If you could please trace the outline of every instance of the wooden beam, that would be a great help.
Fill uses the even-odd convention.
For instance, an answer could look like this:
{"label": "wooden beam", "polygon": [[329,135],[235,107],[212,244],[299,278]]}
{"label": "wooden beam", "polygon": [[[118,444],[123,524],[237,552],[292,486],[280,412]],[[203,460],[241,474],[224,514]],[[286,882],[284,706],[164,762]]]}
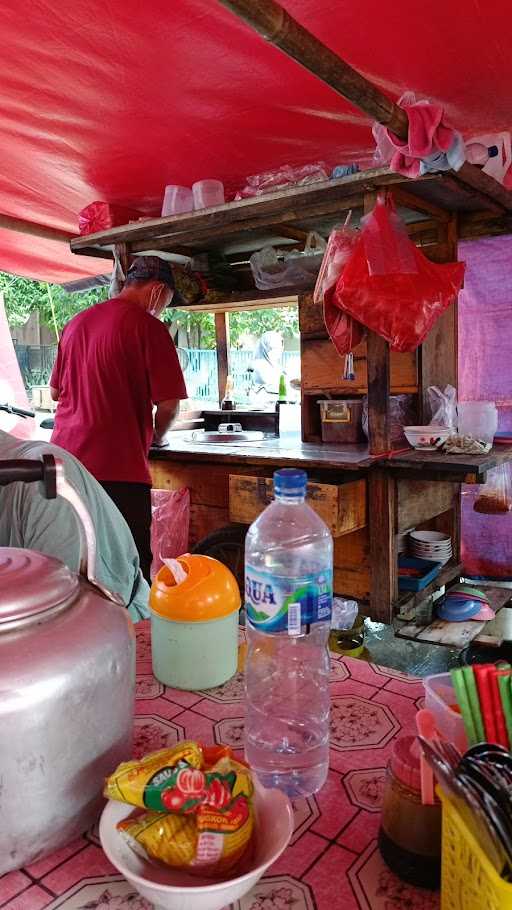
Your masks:
{"label": "wooden beam", "polygon": [[445,223],[449,221],[450,216],[448,212],[431,202],[413,194],[408,192],[400,186],[392,189],[391,191],[397,205],[416,211],[423,212],[432,216],[438,221]]}
{"label": "wooden beam", "polygon": [[486,174],[483,170],[472,164],[466,161],[459,170],[453,174],[456,180],[470,187],[480,195],[486,197],[490,197],[508,211],[512,213],[512,193],[492,177]]}
{"label": "wooden beam", "polygon": [[274,0],[220,0],[221,4],[243,20],[269,42],[278,47],[297,62],[328,84],[343,97],[348,99],[373,119],[385,125],[401,138],[408,138],[408,120],[405,112],[360,74],[302,26]]}
{"label": "wooden beam", "polygon": [[78,236],[72,233],[49,227],[36,223],[24,220],[0,213],[0,228],[30,236],[39,237],[43,239],[68,244]]}
{"label": "wooden beam", "polygon": [[272,291],[263,291],[253,290],[246,292],[234,292],[227,294],[215,292],[210,299],[182,307],[188,311],[197,312],[208,312],[217,313],[243,311],[249,309],[263,309],[296,306],[298,299],[296,289],[289,289],[282,288],[274,290],[275,297]]}
{"label": "wooden beam", "polygon": [[218,388],[219,396],[219,405],[225,396],[227,378],[229,373],[230,345],[229,320],[229,314],[226,312],[215,312],[215,326],[217,357]]}
{"label": "wooden beam", "polygon": [[[271,43],[318,77],[337,92],[374,120],[384,125],[400,139],[408,140],[408,119],[405,111],[302,26],[274,0],[218,0],[222,5],[231,11]],[[476,166],[466,162],[457,173],[457,179],[499,203],[508,211],[512,211],[512,193]]]}

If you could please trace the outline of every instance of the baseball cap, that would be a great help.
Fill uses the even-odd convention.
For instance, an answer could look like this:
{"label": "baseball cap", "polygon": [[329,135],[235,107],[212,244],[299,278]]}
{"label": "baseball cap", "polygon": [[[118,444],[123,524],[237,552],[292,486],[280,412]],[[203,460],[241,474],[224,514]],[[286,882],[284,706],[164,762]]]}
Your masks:
{"label": "baseball cap", "polygon": [[173,271],[169,262],[157,256],[140,256],[135,258],[128,270],[127,276],[133,280],[146,281],[152,280],[161,282],[174,291],[172,302],[172,306],[181,306],[185,303],[181,295],[176,289]]}

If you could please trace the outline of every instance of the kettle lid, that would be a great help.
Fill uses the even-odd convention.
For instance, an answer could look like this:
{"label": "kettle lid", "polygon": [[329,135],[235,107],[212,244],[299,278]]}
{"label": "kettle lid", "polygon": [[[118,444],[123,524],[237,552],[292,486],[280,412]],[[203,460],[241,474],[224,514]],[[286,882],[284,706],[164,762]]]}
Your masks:
{"label": "kettle lid", "polygon": [[79,579],[61,561],[38,552],[20,548],[0,547],[0,633],[4,624],[20,623],[31,618],[35,618],[49,610],[70,600],[79,589]]}

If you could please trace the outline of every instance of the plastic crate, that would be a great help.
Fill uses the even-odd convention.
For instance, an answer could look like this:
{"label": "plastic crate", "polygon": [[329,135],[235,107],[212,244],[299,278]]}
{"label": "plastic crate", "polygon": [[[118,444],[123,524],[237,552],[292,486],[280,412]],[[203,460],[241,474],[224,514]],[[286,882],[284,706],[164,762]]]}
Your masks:
{"label": "plastic crate", "polygon": [[398,568],[414,568],[423,573],[420,577],[416,577],[398,576],[398,586],[399,590],[416,591],[421,591],[438,576],[442,568],[442,563],[425,560],[415,557],[411,557],[400,555],[398,559]]}
{"label": "plastic crate", "polygon": [[445,794],[438,788],[438,793],[442,802],[442,862],[441,885],[441,910],[512,910],[512,884],[504,881],[498,874],[459,815],[456,809]]}

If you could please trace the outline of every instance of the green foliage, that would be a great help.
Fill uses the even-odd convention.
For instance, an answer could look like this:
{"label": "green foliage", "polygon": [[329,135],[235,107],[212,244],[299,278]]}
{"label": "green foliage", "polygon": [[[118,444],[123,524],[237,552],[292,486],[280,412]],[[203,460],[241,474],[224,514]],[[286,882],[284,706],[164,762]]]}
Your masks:
{"label": "green foliage", "polygon": [[51,302],[53,300],[56,324],[59,332],[76,313],[107,297],[108,288],[95,289],[84,293],[68,293],[59,285],[48,286],[45,282],[34,281],[0,272],[0,290],[3,294],[8,322],[12,327],[24,325],[32,312],[39,310],[41,321],[49,326],[54,327]]}
{"label": "green foliage", "polygon": [[285,336],[292,336],[297,335],[299,330],[298,321],[298,311],[296,307],[287,307],[268,309],[243,311],[230,314],[230,332],[231,346],[240,347],[242,336],[249,334],[259,337],[265,332],[272,330],[279,331]]}
{"label": "green foliage", "polygon": [[[109,288],[101,288],[82,293],[67,293],[62,287],[19,277],[0,272],[0,292],[3,292],[8,322],[13,327],[23,325],[33,311],[39,310],[41,321],[53,329],[52,300],[54,308],[56,324],[59,332],[75,314],[107,297]],[[230,337],[232,347],[242,347],[243,337],[249,334],[258,337],[266,331],[277,330],[288,336],[296,335],[298,331],[298,316],[296,307],[279,308],[230,313]],[[184,329],[189,347],[215,349],[215,326],[213,314],[206,312],[194,312],[170,308],[164,314],[164,321],[170,325],[174,337],[179,328]]]}

